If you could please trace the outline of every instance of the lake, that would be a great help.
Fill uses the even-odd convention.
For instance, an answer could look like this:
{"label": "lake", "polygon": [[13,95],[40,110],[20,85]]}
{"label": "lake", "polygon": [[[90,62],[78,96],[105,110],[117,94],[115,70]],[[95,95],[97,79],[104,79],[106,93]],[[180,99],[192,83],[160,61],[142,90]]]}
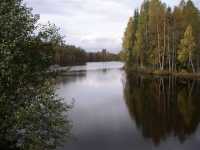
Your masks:
{"label": "lake", "polygon": [[100,62],[98,63],[88,63],[84,66],[76,66],[71,68],[72,74],[60,77],[57,82],[57,91],[58,95],[64,98],[68,103],[74,101],[74,106],[70,112],[69,117],[73,124],[72,133],[74,138],[64,145],[63,150],[134,150],[132,149],[141,150],[198,150],[200,146],[200,130],[199,126],[200,116],[200,81],[197,80],[181,79],[173,77],[156,77],[140,75],[134,73],[126,74],[122,68],[124,63],[118,62]]}

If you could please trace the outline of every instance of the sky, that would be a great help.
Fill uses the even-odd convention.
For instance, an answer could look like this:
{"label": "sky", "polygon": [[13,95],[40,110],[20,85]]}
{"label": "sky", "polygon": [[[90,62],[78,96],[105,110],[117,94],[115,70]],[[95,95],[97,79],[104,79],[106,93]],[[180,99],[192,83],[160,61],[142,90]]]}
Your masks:
{"label": "sky", "polygon": [[[40,14],[40,18],[39,23],[45,24],[49,21],[56,24],[61,30],[62,35],[64,35],[66,43],[71,45],[75,45],[84,49],[88,51],[99,51],[104,48],[112,52],[119,52],[121,49],[122,38],[129,18],[133,13],[136,8],[139,8],[143,0],[24,0],[28,7],[33,7],[33,14]],[[181,0],[161,0],[170,6],[177,5]]]}

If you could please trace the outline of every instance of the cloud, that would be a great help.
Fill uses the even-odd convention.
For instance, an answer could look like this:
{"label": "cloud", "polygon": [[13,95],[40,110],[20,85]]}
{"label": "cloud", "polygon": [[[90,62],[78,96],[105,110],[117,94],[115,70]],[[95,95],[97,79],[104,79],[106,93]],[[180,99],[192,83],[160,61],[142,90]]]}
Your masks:
{"label": "cloud", "polygon": [[[134,9],[139,7],[143,0],[25,0],[27,5],[33,8],[33,13],[40,14],[41,17],[40,22],[42,23],[46,23],[49,21],[54,23],[61,28],[62,33],[66,36],[66,42],[70,44],[74,44],[83,48],[89,51],[96,51],[105,48],[114,52],[119,51],[121,48],[122,38],[128,19],[133,13]],[[168,0],[167,3],[171,5],[176,4],[180,0]]]}

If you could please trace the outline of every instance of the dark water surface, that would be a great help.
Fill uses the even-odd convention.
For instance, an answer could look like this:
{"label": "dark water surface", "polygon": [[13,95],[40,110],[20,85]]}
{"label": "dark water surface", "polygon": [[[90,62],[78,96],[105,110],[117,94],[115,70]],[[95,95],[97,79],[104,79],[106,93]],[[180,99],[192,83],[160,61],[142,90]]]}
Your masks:
{"label": "dark water surface", "polygon": [[144,76],[132,74],[126,74],[121,68],[124,64],[117,62],[110,62],[108,63],[89,63],[85,66],[72,68],[73,72],[75,69],[74,75],[66,76],[59,79],[57,84],[58,88],[58,94],[66,99],[67,102],[75,100],[74,107],[71,111],[70,118],[73,123],[72,135],[76,138],[67,143],[66,143],[63,149],[72,150],[158,150],[200,150],[200,130],[199,126],[200,116],[200,81],[194,80],[187,80],[170,77],[158,77]]}

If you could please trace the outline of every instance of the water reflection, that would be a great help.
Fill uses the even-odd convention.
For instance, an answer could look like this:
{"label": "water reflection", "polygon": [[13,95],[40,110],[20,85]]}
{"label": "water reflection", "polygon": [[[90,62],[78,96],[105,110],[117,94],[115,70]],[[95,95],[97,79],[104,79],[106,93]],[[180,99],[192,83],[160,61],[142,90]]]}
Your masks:
{"label": "water reflection", "polygon": [[56,79],[56,84],[62,85],[61,84],[63,85],[73,83],[77,81],[81,81],[84,80],[87,74],[86,71],[81,71],[77,72],[70,72],[65,75],[57,76]]}
{"label": "water reflection", "polygon": [[[78,76],[78,71],[76,76],[67,76],[63,78],[63,82],[58,83],[58,88],[57,93],[68,101],[75,99],[74,106],[68,117],[73,121],[72,135],[77,139],[65,144],[61,150],[71,149],[72,150],[128,150],[181,150],[198,150],[200,145],[200,128],[198,126],[200,118],[199,117],[199,109],[200,103],[198,99],[199,95],[199,81],[187,80],[172,78],[162,78],[149,76],[129,75],[126,76],[125,72],[119,68],[113,68],[108,65],[111,63],[103,63],[87,64],[96,68],[87,70],[85,75]],[[107,66],[102,70],[102,66]]]}
{"label": "water reflection", "polygon": [[181,143],[184,143],[190,135],[194,133],[197,129],[200,119],[200,91],[199,93],[200,85],[200,81],[196,80],[181,79],[173,77],[157,77],[145,76],[133,74],[128,74],[124,88],[124,95],[127,106],[131,117],[134,121],[144,137],[152,139],[152,140],[155,145],[159,145],[161,141],[165,141],[169,137],[173,136],[178,138]]}

